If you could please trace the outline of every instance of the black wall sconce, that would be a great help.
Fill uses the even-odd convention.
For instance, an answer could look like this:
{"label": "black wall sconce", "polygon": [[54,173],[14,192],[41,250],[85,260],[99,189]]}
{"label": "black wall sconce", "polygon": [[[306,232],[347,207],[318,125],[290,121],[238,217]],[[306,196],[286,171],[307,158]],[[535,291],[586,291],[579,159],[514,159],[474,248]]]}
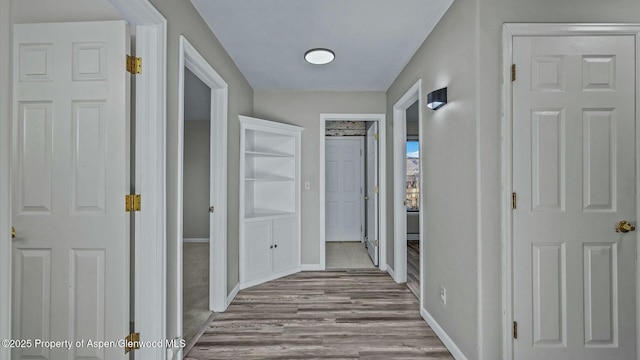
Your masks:
{"label": "black wall sconce", "polygon": [[446,87],[439,89],[432,92],[427,95],[427,107],[433,110],[436,110],[443,106],[447,103],[447,88]]}

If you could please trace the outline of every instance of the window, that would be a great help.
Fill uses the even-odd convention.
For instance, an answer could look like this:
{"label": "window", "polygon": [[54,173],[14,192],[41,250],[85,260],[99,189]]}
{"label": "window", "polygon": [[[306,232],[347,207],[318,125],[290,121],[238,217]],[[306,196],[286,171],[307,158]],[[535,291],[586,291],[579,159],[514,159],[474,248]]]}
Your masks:
{"label": "window", "polygon": [[406,143],[406,205],[407,211],[419,211],[419,141],[408,139]]}

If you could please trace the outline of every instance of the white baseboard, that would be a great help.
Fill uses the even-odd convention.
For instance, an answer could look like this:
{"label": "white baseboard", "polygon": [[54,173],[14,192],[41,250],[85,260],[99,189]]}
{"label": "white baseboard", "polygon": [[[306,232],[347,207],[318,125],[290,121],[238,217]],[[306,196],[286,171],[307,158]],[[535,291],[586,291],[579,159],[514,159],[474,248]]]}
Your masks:
{"label": "white baseboard", "polygon": [[322,268],[320,264],[302,264],[301,267],[301,271],[322,271]]}
{"label": "white baseboard", "polygon": [[420,238],[420,234],[407,234],[407,240],[419,240]]}
{"label": "white baseboard", "polygon": [[183,242],[186,243],[209,243],[209,238],[183,238]]}
{"label": "white baseboard", "polygon": [[240,284],[238,283],[232,290],[230,294],[228,295],[226,304],[225,309],[225,311],[234,299],[240,290]]}
{"label": "white baseboard", "polygon": [[395,276],[394,270],[388,265],[387,264],[386,270],[393,279],[393,280],[397,282]]}
{"label": "white baseboard", "polygon": [[421,306],[420,313],[423,318],[436,334],[446,347],[456,360],[468,360],[468,359],[455,343],[438,323],[426,310],[425,308]]}

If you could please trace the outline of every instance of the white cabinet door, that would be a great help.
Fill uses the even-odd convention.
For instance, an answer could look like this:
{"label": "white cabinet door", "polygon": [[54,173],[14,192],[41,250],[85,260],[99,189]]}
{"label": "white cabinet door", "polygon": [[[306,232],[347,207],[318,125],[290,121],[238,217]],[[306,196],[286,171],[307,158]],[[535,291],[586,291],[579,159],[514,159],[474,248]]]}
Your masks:
{"label": "white cabinet door", "polygon": [[326,145],[326,237],[326,241],[352,241],[363,240],[364,205],[363,180],[363,170],[362,151],[364,142],[362,137],[346,137],[344,138],[326,138]]}
{"label": "white cabinet door", "polygon": [[614,359],[636,359],[636,233],[618,233],[614,231],[619,220],[636,220],[636,154],[635,51],[636,41],[633,36],[563,36],[526,37],[514,37],[514,59],[518,72],[513,87],[513,168],[514,190],[517,194],[517,208],[513,210],[514,320],[518,322],[518,338],[514,340],[514,359],[519,360],[559,360],[570,359],[591,360]]}
{"label": "white cabinet door", "polygon": [[295,268],[297,264],[298,255],[299,251],[296,240],[297,234],[297,220],[294,216],[290,218],[279,219],[273,220],[273,240],[274,244],[273,255],[273,272],[277,273]]}
{"label": "white cabinet door", "polygon": [[[128,46],[128,33],[124,21],[111,22],[36,24],[15,25],[14,32],[13,170],[12,174],[13,220],[18,236],[13,243],[13,286],[12,333],[16,339],[115,341],[124,337],[129,331],[129,214],[125,212],[124,197],[129,191],[129,80],[124,61]],[[126,359],[123,348],[78,347],[49,349],[40,346],[13,350],[11,359]]]}
{"label": "white cabinet door", "polygon": [[245,267],[245,281],[251,281],[261,278],[270,273],[272,268],[273,236],[273,221],[269,220],[246,223],[245,230],[245,259],[244,263]]}

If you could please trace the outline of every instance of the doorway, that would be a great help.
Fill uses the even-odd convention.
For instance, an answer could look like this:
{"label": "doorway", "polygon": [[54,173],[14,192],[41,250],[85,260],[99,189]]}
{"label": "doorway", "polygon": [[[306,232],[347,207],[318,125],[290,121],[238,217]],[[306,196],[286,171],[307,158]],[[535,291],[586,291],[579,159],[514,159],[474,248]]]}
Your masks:
{"label": "doorway", "polygon": [[[640,31],[638,26],[590,25],[588,30],[570,25],[507,24],[504,31],[505,71],[504,138],[503,149],[505,190],[503,208],[504,229],[505,359],[601,359],[606,358],[635,359],[637,339],[637,234],[631,226],[637,224],[637,171],[638,115],[635,106],[638,100],[636,64],[638,57],[636,45]],[[517,339],[510,330],[518,329]]]}
{"label": "doorway", "polygon": [[376,154],[384,154],[385,145],[384,136],[384,115],[352,114],[321,114],[320,153],[320,269],[373,269],[378,267],[382,270],[386,268],[385,237],[386,223],[380,220],[385,218],[384,176],[380,177],[376,174],[384,174],[385,160]]}
{"label": "doorway", "polygon": [[[227,293],[227,219],[226,175],[227,169],[227,105],[228,87],[226,83],[189,42],[182,35],[180,39],[179,108],[179,132],[178,179],[180,191],[178,198],[179,210],[177,232],[174,242],[176,253],[169,255],[169,267],[174,269],[177,275],[176,288],[168,289],[170,300],[175,299],[178,311],[170,322],[176,326],[175,332],[192,338],[186,349],[193,345],[203,330],[205,325],[211,317],[211,312],[223,312],[228,306]],[[183,349],[175,348],[175,352],[181,357]],[[190,258],[196,263],[189,263]]]}
{"label": "doorway", "polygon": [[207,323],[212,313],[209,308],[210,237],[209,210],[210,188],[211,100],[211,89],[187,68],[185,68],[184,89],[184,151],[183,184],[183,327],[183,339],[189,344],[203,325]]}
{"label": "doorway", "polygon": [[418,80],[395,104],[393,108],[394,132],[394,265],[392,276],[397,283],[406,283],[411,291],[422,301],[423,297],[423,288],[421,284],[424,265],[420,259],[424,248],[423,240],[423,219],[419,212],[424,206],[423,188],[420,163],[422,124],[422,81]]}
{"label": "doorway", "polygon": [[407,285],[412,293],[419,299],[420,293],[420,191],[419,187],[420,181],[420,158],[419,111],[419,102],[415,101],[405,112],[406,116],[406,135],[405,188],[406,228],[407,253],[406,257],[407,261]]}

